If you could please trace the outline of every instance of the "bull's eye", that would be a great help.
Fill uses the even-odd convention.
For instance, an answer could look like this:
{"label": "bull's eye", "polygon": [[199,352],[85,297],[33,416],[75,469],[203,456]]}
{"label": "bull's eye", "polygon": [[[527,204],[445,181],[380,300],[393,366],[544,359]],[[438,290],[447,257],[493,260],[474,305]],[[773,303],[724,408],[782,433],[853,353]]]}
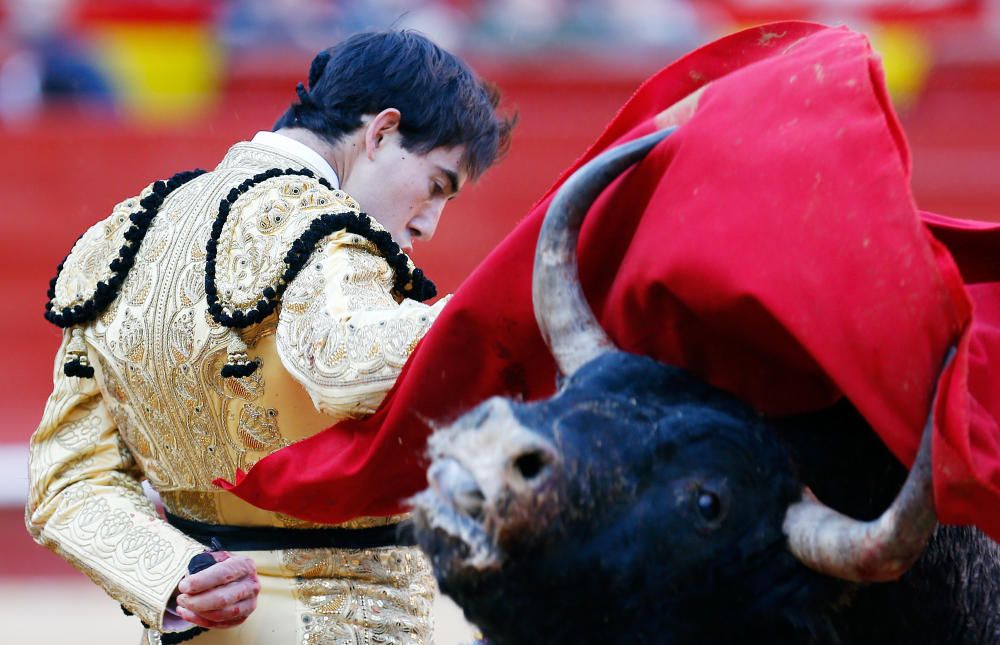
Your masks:
{"label": "bull's eye", "polygon": [[697,507],[699,512],[704,519],[710,522],[716,521],[720,518],[722,511],[722,505],[718,495],[709,491],[701,491],[698,496],[697,501]]}

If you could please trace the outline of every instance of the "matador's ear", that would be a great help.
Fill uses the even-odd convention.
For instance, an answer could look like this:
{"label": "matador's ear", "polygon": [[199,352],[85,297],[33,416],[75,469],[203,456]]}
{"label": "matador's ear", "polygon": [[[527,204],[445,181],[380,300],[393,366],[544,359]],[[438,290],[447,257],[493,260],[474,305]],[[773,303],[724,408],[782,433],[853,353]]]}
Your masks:
{"label": "matador's ear", "polygon": [[331,56],[328,50],[324,50],[317,55],[313,60],[311,64],[308,81],[309,83],[309,89],[312,90],[318,82]]}

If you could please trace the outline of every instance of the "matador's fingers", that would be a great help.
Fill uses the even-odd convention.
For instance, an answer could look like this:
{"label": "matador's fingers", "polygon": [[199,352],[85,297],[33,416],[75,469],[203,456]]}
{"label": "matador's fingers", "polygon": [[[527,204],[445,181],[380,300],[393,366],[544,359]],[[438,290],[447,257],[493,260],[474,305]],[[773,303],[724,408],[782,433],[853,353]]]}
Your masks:
{"label": "matador's fingers", "polygon": [[198,612],[198,615],[207,620],[220,624],[225,624],[244,621],[255,609],[257,605],[257,598],[254,596],[225,607],[221,609],[203,612]]}
{"label": "matador's fingers", "polygon": [[236,626],[241,624],[246,620],[246,616],[233,621],[223,622],[215,622],[207,619],[195,613],[178,606],[177,611],[179,616],[188,622],[198,626],[210,629],[222,629]]}
{"label": "matador's fingers", "polygon": [[249,599],[256,599],[261,585],[254,574],[198,594],[180,594],[176,600],[178,606],[200,614],[207,617],[207,612],[223,610],[240,602]]}
{"label": "matador's fingers", "polygon": [[245,577],[256,577],[256,567],[252,559],[244,556],[232,556],[204,570],[184,578],[178,585],[178,590],[183,594],[192,595],[201,593],[209,589],[215,588]]}

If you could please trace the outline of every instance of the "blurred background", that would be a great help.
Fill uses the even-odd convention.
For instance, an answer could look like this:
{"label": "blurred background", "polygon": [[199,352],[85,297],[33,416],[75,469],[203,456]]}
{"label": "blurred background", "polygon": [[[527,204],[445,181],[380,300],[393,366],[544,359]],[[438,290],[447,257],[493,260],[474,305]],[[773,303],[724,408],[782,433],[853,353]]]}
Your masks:
{"label": "blurred background", "polygon": [[[1000,220],[1000,0],[0,0],[0,291],[4,296],[0,437],[0,619],[7,643],[85,643],[136,642],[139,626],[64,562],[31,542],[21,520],[26,492],[26,442],[38,421],[51,383],[52,357],[60,332],[42,319],[47,283],[78,234],[149,182],[192,167],[213,168],[230,145],[270,126],[289,104],[315,53],[356,30],[394,26],[415,28],[464,56],[480,74],[496,82],[521,119],[509,157],[450,207],[430,253],[418,251],[416,259],[446,293],[454,290],[566,167],[580,155],[644,78],[690,49],[742,27],[777,19],[804,18],[866,31],[883,57],[891,91],[913,149],[915,194],[920,207],[966,218]],[[464,639],[462,629],[441,625],[438,642],[446,645]]]}

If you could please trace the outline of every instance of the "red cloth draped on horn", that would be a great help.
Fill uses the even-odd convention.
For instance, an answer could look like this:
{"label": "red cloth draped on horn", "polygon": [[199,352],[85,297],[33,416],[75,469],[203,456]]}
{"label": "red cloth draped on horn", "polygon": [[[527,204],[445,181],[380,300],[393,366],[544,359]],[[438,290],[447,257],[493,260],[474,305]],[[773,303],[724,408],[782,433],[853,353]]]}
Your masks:
{"label": "red cloth draped on horn", "polygon": [[[918,211],[910,194],[910,152],[887,95],[879,60],[863,36],[844,29],[789,21],[741,32],[709,44],[672,64],[644,83],[593,145],[461,287],[410,360],[392,393],[373,417],[341,424],[271,455],[224,487],[255,505],[326,523],[399,511],[404,498],[425,486],[426,419],[445,423],[492,394],[538,399],[554,392],[555,366],[539,335],[531,306],[531,272],[538,229],[553,193],[572,170],[609,147],[674,123],[681,127],[606,190],[591,209],[581,231],[580,268],[585,291],[604,328],[621,348],[685,367],[772,416],[822,408],[846,395],[904,464],[912,462],[940,375],[933,446],[937,513],[945,523],[975,523],[1000,540],[1000,369],[1000,323],[1000,225],[965,222]],[[951,344],[959,348],[952,366],[941,375],[942,360]]]}

